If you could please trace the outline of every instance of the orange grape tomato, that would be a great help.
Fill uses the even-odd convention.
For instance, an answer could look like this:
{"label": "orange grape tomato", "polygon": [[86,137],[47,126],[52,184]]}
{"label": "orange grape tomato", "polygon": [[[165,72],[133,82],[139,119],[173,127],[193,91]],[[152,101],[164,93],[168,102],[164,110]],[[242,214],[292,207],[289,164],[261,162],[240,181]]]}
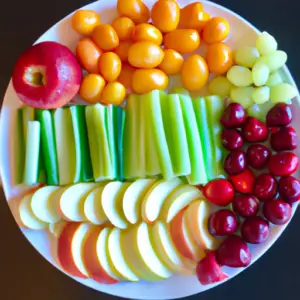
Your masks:
{"label": "orange grape tomato", "polygon": [[208,46],[206,54],[206,61],[210,72],[215,74],[217,75],[221,75],[227,72],[233,64],[233,53],[230,47],[225,44],[220,42],[221,43],[216,43]]}
{"label": "orange grape tomato", "polygon": [[169,81],[169,79],[167,75],[162,71],[158,69],[138,69],[133,73],[132,80],[132,88],[135,93],[142,94],[147,93],[153,90],[157,89],[159,90],[163,90],[167,88]]}
{"label": "orange grape tomato", "polygon": [[153,6],[151,12],[151,17],[153,25],[158,28],[161,32],[165,33],[166,32],[170,32],[176,29],[178,25],[180,16],[180,9],[177,2],[172,0],[158,0]]}
{"label": "orange grape tomato", "polygon": [[100,24],[94,28],[92,35],[92,38],[99,48],[105,51],[109,51],[112,50],[117,47],[119,43],[119,39],[117,34],[115,30],[111,25],[107,24]]}
{"label": "orange grape tomato", "polygon": [[90,103],[95,103],[99,101],[100,100],[100,96],[105,85],[105,81],[103,77],[101,75],[95,74],[88,74],[82,80],[79,93],[82,98],[86,101]]}
{"label": "orange grape tomato", "polygon": [[182,54],[192,52],[196,50],[199,47],[200,43],[200,39],[199,34],[196,30],[192,29],[177,29],[173,31],[164,35],[164,44],[165,48],[170,49],[176,50],[178,52]]}
{"label": "orange grape tomato", "polygon": [[141,23],[135,27],[132,38],[133,41],[136,42],[145,41],[149,41],[154,43],[158,45],[161,45],[163,40],[163,37],[161,32],[154,26],[150,24],[146,23]]}
{"label": "orange grape tomato", "polygon": [[119,17],[115,19],[112,23],[112,26],[115,30],[118,36],[120,41],[130,40],[132,37],[132,36],[135,26],[134,22],[129,18],[124,16],[123,17]]}
{"label": "orange grape tomato", "polygon": [[132,44],[132,42],[130,41],[121,41],[117,47],[116,47],[114,51],[119,57],[122,62],[124,61],[128,61],[128,53],[130,48]]}
{"label": "orange grape tomato", "polygon": [[100,17],[95,11],[89,10],[78,10],[73,14],[72,19],[72,28],[77,32],[80,34],[85,35],[90,35],[95,27],[96,26],[100,24]]}
{"label": "orange grape tomato", "polygon": [[164,51],[164,58],[162,62],[158,67],[160,69],[166,73],[168,75],[173,75],[179,73],[181,69],[184,59],[182,55],[178,52],[172,49],[168,49]]}
{"label": "orange grape tomato", "polygon": [[208,67],[206,62],[203,57],[197,54],[192,54],[194,55],[189,56],[184,62],[182,66],[181,73],[181,80],[183,85],[187,90],[191,91],[195,91],[199,90],[203,87],[204,87],[208,80],[209,74]]}
{"label": "orange grape tomato", "polygon": [[103,54],[102,54],[99,59],[99,71],[106,81],[110,82],[116,80],[118,77],[120,73],[122,64],[120,59],[118,55],[116,53],[112,52],[107,52]]}
{"label": "orange grape tomato", "polygon": [[102,52],[93,41],[89,38],[84,38],[79,41],[77,45],[76,52],[77,59],[84,69],[90,73],[97,73],[99,72],[98,67],[98,62],[100,55],[101,57]]}
{"label": "orange grape tomato", "polygon": [[138,43],[133,43],[129,50],[128,56],[128,60],[131,65],[138,68],[153,68],[157,66],[162,62],[164,55],[164,53],[162,49],[157,45],[152,42],[136,42]]}
{"label": "orange grape tomato", "polygon": [[127,91],[127,93],[132,92],[132,78],[133,74],[136,69],[130,65],[125,63],[125,64],[122,65],[122,68],[119,76],[117,79],[117,81],[123,84]]}
{"label": "orange grape tomato", "polygon": [[104,88],[101,94],[101,98],[100,102],[104,104],[108,104],[119,105],[124,101],[126,94],[126,90],[123,84],[122,84],[118,82],[109,82]]}
{"label": "orange grape tomato", "polygon": [[211,44],[223,41],[229,34],[230,32],[230,26],[228,22],[224,18],[218,17],[214,17],[207,22],[202,32],[202,38],[207,44]]}
{"label": "orange grape tomato", "polygon": [[126,16],[133,20],[135,24],[143,23],[147,22],[149,20],[150,16],[150,12],[147,6],[140,0],[118,0],[117,4],[117,8],[120,15],[122,16]]}

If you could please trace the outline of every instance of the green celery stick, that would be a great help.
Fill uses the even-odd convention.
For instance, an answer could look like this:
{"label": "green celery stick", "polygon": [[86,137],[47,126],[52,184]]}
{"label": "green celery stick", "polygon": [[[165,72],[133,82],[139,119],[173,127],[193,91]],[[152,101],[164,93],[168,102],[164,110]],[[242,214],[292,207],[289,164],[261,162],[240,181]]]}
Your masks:
{"label": "green celery stick", "polygon": [[203,154],[201,144],[200,136],[198,128],[192,100],[189,96],[180,95],[180,100],[184,122],[184,125],[186,133],[188,144],[189,153],[191,166],[191,174],[187,176],[188,182],[193,185],[204,184],[208,183],[205,167]]}
{"label": "green celery stick", "polygon": [[23,131],[24,131],[23,135],[25,138],[25,144],[26,146],[27,129],[29,120],[30,121],[34,121],[35,119],[35,109],[31,107],[27,106],[24,106],[20,109],[22,109],[22,113]]}
{"label": "green celery stick", "polygon": [[124,179],[124,171],[123,152],[123,142],[124,132],[126,117],[126,113],[124,109],[122,107],[118,106],[117,109],[117,150],[119,177],[118,177],[120,181],[123,181]]}
{"label": "green celery stick", "polygon": [[59,185],[59,175],[58,166],[57,153],[54,127],[53,116],[49,110],[43,110],[39,109],[36,110],[37,118],[41,125],[41,140],[42,156],[44,160],[45,167],[47,180],[48,185]]}
{"label": "green celery stick", "polygon": [[40,145],[40,141],[41,129],[39,121],[29,121],[27,124],[27,134],[26,141],[27,139],[26,148],[26,152],[24,174],[24,183],[29,186],[37,184],[39,180],[39,159]]}
{"label": "green celery stick", "polygon": [[69,108],[71,112],[72,118],[73,129],[75,141],[76,153],[76,166],[80,171],[80,177],[79,181],[88,182],[93,181],[93,172],[89,144],[88,138],[86,121],[85,114],[85,106],[72,106]]}
{"label": "green celery stick", "polygon": [[18,109],[17,112],[15,126],[15,133],[13,137],[14,141],[14,178],[15,184],[21,184],[23,180],[24,169],[25,159],[25,138],[23,128],[23,116],[22,109]]}
{"label": "green celery stick", "polygon": [[112,172],[113,179],[116,179],[118,170],[117,165],[117,159],[116,155],[117,153],[115,139],[115,130],[116,130],[114,122],[114,118],[115,110],[113,105],[109,105],[107,108],[106,113],[107,114],[106,121],[106,132],[108,139],[110,156],[112,167],[111,173]]}

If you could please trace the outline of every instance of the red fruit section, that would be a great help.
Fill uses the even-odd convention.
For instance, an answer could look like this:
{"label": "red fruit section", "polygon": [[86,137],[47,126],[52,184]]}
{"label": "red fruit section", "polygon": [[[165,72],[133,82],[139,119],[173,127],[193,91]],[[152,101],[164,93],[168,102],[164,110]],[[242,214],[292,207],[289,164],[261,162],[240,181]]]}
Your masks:
{"label": "red fruit section", "polygon": [[283,225],[287,223],[290,219],[292,214],[292,209],[290,205],[284,201],[279,199],[277,200],[269,201],[264,204],[263,209],[263,213],[265,218],[272,223],[276,225]]}
{"label": "red fruit section", "polygon": [[238,174],[242,172],[246,169],[247,165],[246,158],[246,154],[244,151],[240,150],[233,150],[235,151],[231,151],[227,156],[224,163],[224,168],[226,172],[230,175],[233,175]]}
{"label": "red fruit section", "polygon": [[246,170],[239,174],[229,176],[229,179],[232,183],[234,187],[235,191],[244,194],[251,194],[253,191],[255,179],[255,177],[253,173],[250,169],[246,169]]}
{"label": "red fruit section", "polygon": [[269,235],[269,225],[267,221],[262,218],[258,216],[254,216],[249,218],[245,219],[241,227],[241,233],[246,242],[254,244],[258,244],[262,243],[267,240],[267,239]]}
{"label": "red fruit section", "polygon": [[286,177],[282,177],[279,181],[278,186],[279,193],[282,198],[282,199],[291,204],[295,202],[300,200],[300,183],[298,179],[297,179],[293,176],[284,176]]}
{"label": "red fruit section", "polygon": [[237,218],[235,214],[230,210],[226,209],[222,209],[214,213],[210,216],[209,223],[209,227],[211,234],[221,236],[225,236],[234,233],[237,229]]}
{"label": "red fruit section", "polygon": [[264,201],[272,200],[275,196],[277,192],[277,183],[275,178],[270,174],[260,174],[256,179],[254,186],[254,194],[259,200]]}
{"label": "red fruit section", "polygon": [[266,125],[257,119],[253,117],[248,117],[242,129],[243,131],[243,136],[246,141],[251,142],[259,142],[266,141],[269,133]]}
{"label": "red fruit section", "polygon": [[251,195],[236,195],[232,203],[232,207],[235,212],[242,217],[248,217],[253,216],[257,214],[259,210],[259,201],[255,196]]}
{"label": "red fruit section", "polygon": [[278,153],[271,156],[270,160],[268,165],[270,173],[271,173],[275,176],[286,176],[291,175],[297,171],[299,164],[299,160],[297,156],[292,152],[281,152],[283,153]]}

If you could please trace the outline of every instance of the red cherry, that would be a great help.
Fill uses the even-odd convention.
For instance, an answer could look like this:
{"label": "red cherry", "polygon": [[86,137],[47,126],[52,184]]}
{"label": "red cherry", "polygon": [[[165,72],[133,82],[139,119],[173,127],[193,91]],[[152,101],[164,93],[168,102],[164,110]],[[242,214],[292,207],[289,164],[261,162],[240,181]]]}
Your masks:
{"label": "red cherry", "polygon": [[242,238],[236,235],[231,235],[226,238],[217,250],[216,254],[216,258],[219,263],[219,264],[235,268],[245,267],[249,265],[251,261],[251,254],[249,249],[247,245]]}
{"label": "red cherry", "polygon": [[285,126],[291,123],[292,119],[292,113],[290,105],[283,103],[277,103],[273,108],[268,111],[266,118],[266,122],[268,126]]}
{"label": "red cherry", "polygon": [[264,168],[267,164],[271,155],[271,151],[265,146],[260,144],[253,144],[248,147],[247,154],[247,161],[250,166],[254,169],[259,170]]}
{"label": "red cherry", "polygon": [[199,262],[196,268],[196,274],[198,279],[202,285],[212,284],[218,282],[222,281],[228,278],[228,277],[222,270],[220,266],[216,260],[216,253],[214,252],[208,252],[206,256]]}
{"label": "red cherry", "polygon": [[253,172],[249,169],[246,169],[246,170],[239,174],[235,175],[231,175],[230,174],[229,179],[232,183],[236,192],[242,193],[245,194],[250,194],[254,191],[253,190],[255,179]]}
{"label": "red cherry", "polygon": [[256,178],[254,186],[254,194],[259,200],[264,201],[272,200],[275,196],[277,192],[277,183],[275,178],[269,174],[261,174]]}
{"label": "red cherry", "polygon": [[239,148],[243,146],[243,139],[241,135],[237,130],[233,129],[223,129],[221,136],[222,143],[225,148],[229,150],[234,150]]}
{"label": "red cherry", "polygon": [[269,170],[274,176],[287,176],[293,174],[297,169],[299,164],[299,160],[297,156],[294,153],[290,152],[282,152],[272,155],[271,157],[268,164]]}
{"label": "red cherry", "polygon": [[300,200],[300,182],[295,177],[291,176],[284,176],[286,177],[282,177],[279,181],[278,186],[279,193],[282,198],[282,199],[291,204],[295,202]]}
{"label": "red cherry", "polygon": [[222,125],[226,128],[232,128],[241,127],[245,121],[246,119],[246,114],[245,110],[242,105],[241,105],[237,103],[232,103],[228,105],[228,106],[224,111],[223,115],[220,121]]}
{"label": "red cherry", "polygon": [[243,127],[243,138],[249,142],[257,142],[266,141],[269,133],[266,125],[257,119],[253,117],[248,117]]}
{"label": "red cherry", "polygon": [[232,200],[234,196],[234,190],[232,185],[228,180],[224,179],[217,179],[211,181],[204,186],[203,190],[203,194],[206,198],[209,201],[216,205],[223,206],[227,206]]}
{"label": "red cherry", "polygon": [[236,195],[233,200],[232,205],[233,210],[239,215],[242,217],[248,217],[253,216],[257,214],[259,210],[259,200],[255,197],[252,195]]}
{"label": "red cherry", "polygon": [[292,209],[290,205],[284,201],[282,200],[273,200],[265,203],[264,204],[263,209],[263,213],[265,218],[272,223],[276,225],[281,225],[285,224],[290,220],[292,213]]}
{"label": "red cherry", "polygon": [[255,244],[259,244],[265,242],[267,239],[269,235],[269,225],[267,221],[262,218],[258,216],[254,216],[249,218],[245,219],[241,227],[241,233],[244,239],[249,243]]}
{"label": "red cherry", "polygon": [[293,127],[289,126],[291,127],[283,127],[279,129],[276,133],[271,134],[270,141],[270,143],[272,147],[275,151],[282,151],[293,150],[297,148],[298,139],[296,133],[296,132]]}
{"label": "red cherry", "polygon": [[246,158],[246,154],[244,151],[238,150],[233,150],[235,151],[231,151],[227,156],[224,163],[224,168],[226,172],[230,175],[233,175],[238,174],[242,172],[246,169],[247,165]]}
{"label": "red cherry", "polygon": [[226,209],[222,209],[212,214],[209,219],[209,226],[211,234],[215,235],[224,236],[231,234],[235,232],[237,228],[237,219],[235,214],[230,210]]}

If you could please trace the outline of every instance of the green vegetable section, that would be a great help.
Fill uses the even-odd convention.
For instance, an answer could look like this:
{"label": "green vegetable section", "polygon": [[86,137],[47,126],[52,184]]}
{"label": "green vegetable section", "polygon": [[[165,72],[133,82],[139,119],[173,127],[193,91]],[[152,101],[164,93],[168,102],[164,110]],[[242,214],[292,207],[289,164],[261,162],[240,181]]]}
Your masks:
{"label": "green vegetable section", "polygon": [[[220,135],[222,128],[219,122],[223,109],[223,101],[216,96],[192,99],[188,93],[169,94],[159,91],[154,91],[143,95],[130,95],[127,100],[126,107],[94,105],[65,107],[54,110],[35,110],[26,106],[18,111],[15,134],[15,180],[17,184],[22,182],[31,185],[41,182],[51,185],[65,185],[81,182],[119,180],[133,180],[138,178],[161,177],[167,179],[175,177],[180,177],[193,185],[203,184],[223,174],[222,162],[224,155],[224,149],[221,142]],[[20,151],[23,147],[27,152]]]}

